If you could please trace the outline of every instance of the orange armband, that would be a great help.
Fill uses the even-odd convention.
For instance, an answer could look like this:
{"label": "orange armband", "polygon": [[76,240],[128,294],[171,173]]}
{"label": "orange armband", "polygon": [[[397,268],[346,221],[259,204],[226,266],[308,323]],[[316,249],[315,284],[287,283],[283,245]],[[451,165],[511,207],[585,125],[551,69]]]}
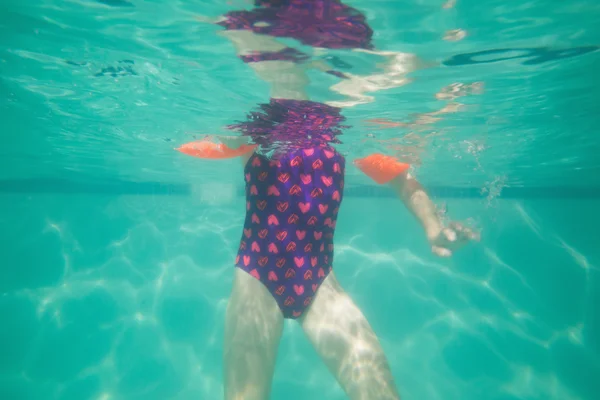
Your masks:
{"label": "orange armband", "polygon": [[364,173],[379,184],[385,184],[389,182],[397,176],[403,173],[409,169],[410,164],[400,162],[393,157],[380,154],[373,154],[354,161],[354,164]]}
{"label": "orange armband", "polygon": [[242,145],[235,149],[233,149],[221,143],[216,143],[206,140],[202,140],[184,144],[180,147],[175,149],[183,153],[194,157],[206,159],[225,159],[238,157],[253,151],[258,145]]}

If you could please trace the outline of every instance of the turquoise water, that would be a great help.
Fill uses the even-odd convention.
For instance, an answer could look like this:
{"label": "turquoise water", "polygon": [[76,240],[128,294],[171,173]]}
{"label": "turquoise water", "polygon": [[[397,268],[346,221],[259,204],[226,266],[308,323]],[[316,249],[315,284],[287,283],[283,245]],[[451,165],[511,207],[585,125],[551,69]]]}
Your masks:
{"label": "turquoise water", "polygon": [[[238,163],[207,163],[181,155],[172,149],[198,135],[217,132],[268,97],[268,89],[236,58],[232,46],[211,26],[196,23],[194,14],[215,15],[247,6],[243,1],[36,1],[6,1],[0,4],[0,112],[4,140],[0,152],[0,231],[3,254],[0,266],[0,399],[222,399],[221,351],[224,313],[232,277],[232,263],[243,221],[242,177]],[[600,51],[530,64],[531,57],[490,63],[447,65],[456,55],[495,49],[542,48],[566,51],[600,44],[600,5],[590,1],[460,1],[446,9],[443,1],[354,1],[346,2],[364,11],[373,27],[377,48],[413,53],[434,66],[414,73],[411,84],[373,94],[376,100],[344,111],[352,127],[344,134],[342,150],[351,158],[379,150],[417,159],[415,173],[451,218],[465,220],[482,231],[482,241],[445,260],[432,256],[420,228],[396,198],[349,167],[347,192],[336,233],[336,272],[342,284],[361,307],[381,339],[403,398],[436,400],[595,399],[600,391],[600,255],[598,248],[600,177],[597,99],[600,82],[595,73]],[[295,323],[288,323],[281,343],[272,399],[345,399],[343,394]],[[463,105],[460,112],[445,114],[435,124],[379,129],[366,121],[375,117],[407,122],[454,101]],[[310,90],[319,101],[339,98],[329,88],[336,78],[312,73]],[[335,52],[358,73],[373,70],[374,58]],[[452,100],[438,94],[453,84],[480,89]]]}

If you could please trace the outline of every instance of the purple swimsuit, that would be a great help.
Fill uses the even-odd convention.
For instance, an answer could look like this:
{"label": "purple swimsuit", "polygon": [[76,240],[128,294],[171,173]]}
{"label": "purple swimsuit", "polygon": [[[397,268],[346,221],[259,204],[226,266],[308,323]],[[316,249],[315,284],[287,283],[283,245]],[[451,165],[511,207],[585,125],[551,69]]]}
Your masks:
{"label": "purple swimsuit", "polygon": [[328,144],[337,142],[336,136],[341,132],[339,123],[344,119],[337,108],[310,101],[272,99],[269,104],[262,104],[261,111],[250,113],[248,121],[230,127],[250,137],[263,148],[271,147],[271,158],[255,152],[245,166],[247,210],[244,228],[236,261],[237,266],[261,281],[276,300],[285,318],[299,318],[307,309],[320,285],[332,269],[333,257],[333,240],[337,216],[343,195],[345,158]]}

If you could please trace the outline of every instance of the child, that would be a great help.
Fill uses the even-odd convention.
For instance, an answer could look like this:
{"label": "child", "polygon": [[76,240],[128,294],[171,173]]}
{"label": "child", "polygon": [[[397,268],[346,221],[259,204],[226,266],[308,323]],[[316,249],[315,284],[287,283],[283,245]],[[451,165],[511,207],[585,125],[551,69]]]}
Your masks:
{"label": "child", "polygon": [[[249,115],[247,120],[228,127],[241,133],[239,137],[222,137],[219,143],[203,141],[189,143],[178,148],[183,153],[200,158],[211,159],[239,157],[243,162],[246,193],[246,217],[236,261],[233,287],[226,314],[224,353],[224,391],[226,400],[265,400],[269,398],[276,357],[284,318],[297,320],[315,348],[350,399],[397,400],[399,395],[385,355],[375,334],[363,314],[341,287],[334,274],[334,235],[338,212],[343,199],[345,159],[334,147],[344,127],[340,108],[310,100],[305,90],[308,81],[299,54],[275,41],[276,26],[282,29],[299,19],[280,8],[267,11],[233,13],[228,27],[235,26],[227,34],[237,47],[240,57],[271,85],[271,99]],[[444,227],[438,217],[433,204],[421,186],[407,171],[409,166],[380,153],[354,161],[356,165],[377,183],[389,185],[420,222],[435,254],[446,257],[471,240],[478,239],[476,234],[456,222]],[[336,1],[271,0],[271,8],[276,3],[300,8],[317,4],[323,7],[307,9],[307,13],[319,11],[333,19],[304,18],[296,36],[313,45],[344,43],[370,49],[370,31],[356,11]],[[328,27],[329,36],[318,38],[319,27]],[[246,28],[264,26],[271,23],[269,32]],[[334,35],[335,27],[340,21],[349,23]]]}

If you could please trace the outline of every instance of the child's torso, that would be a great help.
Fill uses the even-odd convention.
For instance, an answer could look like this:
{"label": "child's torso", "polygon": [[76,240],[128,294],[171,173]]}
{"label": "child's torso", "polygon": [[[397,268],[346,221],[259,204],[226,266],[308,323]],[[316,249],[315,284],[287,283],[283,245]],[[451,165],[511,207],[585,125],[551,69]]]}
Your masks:
{"label": "child's torso", "polygon": [[264,254],[285,254],[291,257],[300,254],[327,254],[333,251],[333,237],[337,216],[343,196],[345,158],[331,147],[318,147],[298,150],[287,153],[276,160],[272,160],[255,153],[248,161],[245,168],[246,194],[246,208],[247,212],[241,246],[242,254],[246,251]]}

